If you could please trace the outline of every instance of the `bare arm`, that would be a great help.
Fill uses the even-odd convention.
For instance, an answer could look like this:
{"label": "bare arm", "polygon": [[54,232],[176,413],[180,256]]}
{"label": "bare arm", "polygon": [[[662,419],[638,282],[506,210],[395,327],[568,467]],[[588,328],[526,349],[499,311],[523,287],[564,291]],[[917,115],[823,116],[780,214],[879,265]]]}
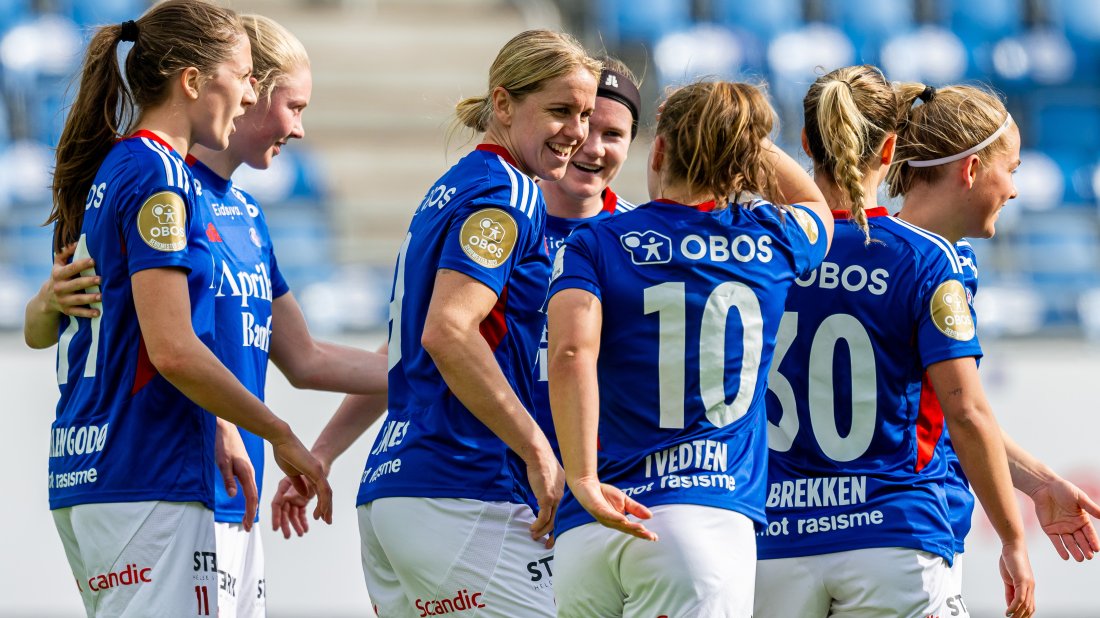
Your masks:
{"label": "bare arm", "polygon": [[549,304],[548,362],[551,409],[565,467],[566,480],[573,494],[586,510],[603,525],[640,538],[656,541],[657,536],[640,523],[629,520],[623,512],[647,519],[652,515],[648,510],[615,487],[600,483],[597,472],[597,436],[599,421],[599,394],[597,371],[602,325],[602,304],[592,293],[577,289],[565,289],[554,295]]}
{"label": "bare arm", "polygon": [[771,156],[771,162],[774,167],[780,196],[762,196],[775,204],[798,204],[809,208],[820,218],[824,228],[822,232],[826,238],[826,252],[831,245],[834,225],[831,212],[820,189],[814,182],[812,177],[789,155],[773,143],[767,141],[764,145],[766,150]]}
{"label": "bare arm", "polygon": [[270,352],[270,359],[296,388],[363,394],[386,393],[387,363],[384,355],[348,346],[314,340],[309,331],[305,318],[293,294],[289,292],[273,300],[272,317],[273,328]]}
{"label": "bare arm", "polygon": [[272,443],[276,463],[291,477],[306,476],[316,487],[320,497],[315,515],[331,522],[331,492],[320,465],[306,450],[287,424],[276,416],[258,399],[247,390],[197,337],[191,327],[190,306],[186,274],[181,270],[165,268],[138,271],[131,277],[135,308],[150,360],[159,373],[196,404],[223,419],[246,429]]}
{"label": "bare arm", "polygon": [[1010,471],[1014,486],[1028,495],[1032,500],[1038,521],[1062,559],[1067,561],[1071,556],[1077,561],[1091,559],[1100,549],[1100,541],[1090,516],[1100,518],[1100,507],[1077,486],[1058,475],[1046,465],[1016,443],[1012,438],[1002,431],[1002,437],[1005,444]]}
{"label": "bare arm", "polygon": [[94,293],[86,291],[99,285],[102,279],[93,272],[94,262],[91,258],[76,259],[69,265],[68,260],[74,255],[76,244],[70,244],[55,256],[50,276],[43,284],[36,295],[30,299],[25,308],[24,334],[26,344],[33,349],[46,349],[57,342],[61,314],[91,318],[99,315],[99,311],[88,305],[101,301],[102,296],[97,289]]}
{"label": "bare arm", "polygon": [[480,333],[479,326],[497,302],[497,296],[491,289],[467,275],[442,268],[437,275],[420,343],[432,358],[448,386],[465,407],[513,450],[527,465],[528,478],[539,504],[539,514],[532,527],[532,538],[539,538],[549,533],[552,528],[553,516],[563,491],[563,474],[547,438],[511,388],[487,343]]}
{"label": "bare arm", "polygon": [[940,401],[960,462],[977,496],[1002,543],[1001,562],[1009,614],[1013,616],[1030,616],[1034,611],[1034,579],[1027,554],[1024,528],[1015,499],[1000,429],[982,388],[974,358],[964,357],[936,363],[926,369]]}

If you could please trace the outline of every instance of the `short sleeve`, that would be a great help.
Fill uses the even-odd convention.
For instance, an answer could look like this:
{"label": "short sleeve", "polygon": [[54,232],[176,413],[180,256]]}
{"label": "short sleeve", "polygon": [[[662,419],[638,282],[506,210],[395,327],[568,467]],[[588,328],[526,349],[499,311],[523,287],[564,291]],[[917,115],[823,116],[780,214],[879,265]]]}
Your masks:
{"label": "short sleeve", "polygon": [[190,270],[188,255],[188,238],[195,228],[191,219],[196,213],[188,197],[178,187],[160,186],[150,183],[138,183],[129,190],[124,189],[117,207],[118,223],[127,258],[128,268],[131,275],[139,271],[152,268],[177,267]]}
{"label": "short sleeve", "polygon": [[482,283],[492,289],[499,297],[517,264],[533,251],[541,251],[543,239],[542,219],[537,211],[530,214],[506,204],[478,200],[473,201],[456,211],[447,230],[438,267],[460,272]]}
{"label": "short sleeve", "polygon": [[592,229],[588,226],[576,229],[554,256],[550,287],[548,298],[565,289],[580,289],[589,292],[602,301],[600,280],[597,269],[596,235]]}
{"label": "short sleeve", "polygon": [[280,271],[273,243],[268,235],[270,246],[270,276],[272,288],[272,298],[278,298],[290,292],[290,286]]}
{"label": "short sleeve", "polygon": [[793,205],[785,212],[788,216],[784,218],[784,226],[791,244],[795,261],[795,270],[800,277],[818,267],[823,261],[826,253],[827,243],[822,222],[818,215],[810,209],[800,205]]}
{"label": "short sleeve", "polygon": [[981,358],[982,352],[976,332],[976,317],[968,298],[963,275],[945,254],[937,253],[921,281],[916,299],[918,316],[917,325],[917,340],[921,361],[924,367],[949,359],[971,356]]}

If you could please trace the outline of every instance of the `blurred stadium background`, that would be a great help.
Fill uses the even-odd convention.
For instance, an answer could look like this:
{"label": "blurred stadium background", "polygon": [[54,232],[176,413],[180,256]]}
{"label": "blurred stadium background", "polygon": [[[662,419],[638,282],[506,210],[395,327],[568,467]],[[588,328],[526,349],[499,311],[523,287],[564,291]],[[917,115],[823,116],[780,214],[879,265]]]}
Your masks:
{"label": "blurred stadium background", "polygon": [[[880,65],[891,79],[930,83],[981,82],[1002,93],[1023,134],[1023,163],[1016,178],[1020,196],[1002,212],[996,239],[973,242],[982,268],[981,333],[992,353],[982,370],[1003,422],[1019,441],[1078,482],[1100,494],[1100,457],[1094,447],[1100,428],[1096,397],[1088,386],[1099,372],[1100,293],[1100,0],[218,0],[242,12],[260,12],[281,21],[305,43],[313,61],[314,97],[305,119],[307,139],[286,148],[267,172],[242,169],[235,179],[265,206],[281,265],[316,332],[374,346],[385,323],[392,262],[410,214],[432,180],[473,145],[462,132],[446,139],[454,101],[484,91],[487,69],[500,45],[525,27],[567,28],[593,49],[620,55],[643,79],[643,130],[615,187],[626,199],[645,202],[644,166],[655,104],[664,89],[700,75],[767,82],[780,117],[779,142],[798,152],[802,96],[817,74],[862,61]],[[94,25],[134,18],[149,5],[148,0],[0,0],[0,332],[0,368],[18,420],[2,465],[24,471],[13,490],[17,506],[7,523],[29,528],[25,539],[4,534],[5,574],[0,580],[0,615],[78,615],[79,608],[51,521],[45,514],[45,461],[32,436],[46,434],[55,397],[49,367],[53,354],[26,351],[18,337],[25,302],[50,272],[50,233],[41,225],[48,213],[51,160],[82,53]],[[368,610],[358,564],[358,537],[350,504],[365,450],[349,453],[333,481],[344,502],[337,529],[315,531],[309,544],[268,540],[272,616],[364,615]],[[1100,617],[1097,565],[1060,565],[1039,533],[1031,542],[1044,616]],[[975,617],[997,612],[996,549],[991,533],[979,524],[968,557],[968,599]],[[338,399],[293,391],[273,372],[270,399],[311,440]]]}

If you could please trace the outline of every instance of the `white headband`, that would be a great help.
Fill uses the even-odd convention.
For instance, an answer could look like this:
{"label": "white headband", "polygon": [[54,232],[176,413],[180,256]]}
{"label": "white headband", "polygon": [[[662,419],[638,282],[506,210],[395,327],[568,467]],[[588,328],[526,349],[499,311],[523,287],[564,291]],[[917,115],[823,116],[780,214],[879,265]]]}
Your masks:
{"label": "white headband", "polygon": [[907,164],[912,167],[932,167],[952,162],[963,159],[982,150],[994,142],[1012,123],[1012,118],[1011,114],[1007,114],[1004,123],[987,138],[971,148],[963,152],[950,156],[929,160],[908,160]]}

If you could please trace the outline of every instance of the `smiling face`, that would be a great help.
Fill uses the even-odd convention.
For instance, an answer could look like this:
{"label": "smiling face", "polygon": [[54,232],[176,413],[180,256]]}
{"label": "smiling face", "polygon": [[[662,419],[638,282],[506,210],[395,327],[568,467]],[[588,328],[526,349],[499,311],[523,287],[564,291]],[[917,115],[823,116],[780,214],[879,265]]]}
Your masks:
{"label": "smiling face", "polygon": [[589,135],[572,157],[564,175],[560,180],[544,185],[548,206],[553,210],[571,213],[563,216],[590,216],[588,205],[597,209],[602,205],[601,195],[619,172],[628,155],[632,123],[631,111],[623,104],[605,97],[597,97],[594,112],[589,120]]}
{"label": "smiling face", "polygon": [[235,120],[244,114],[247,107],[256,104],[256,96],[251,83],[252,64],[250,43],[243,34],[227,60],[216,66],[214,73],[199,81],[192,124],[195,128],[193,142],[214,150],[224,150],[229,142],[229,137],[235,130]]}
{"label": "smiling face", "polygon": [[558,180],[564,175],[570,158],[585,140],[589,131],[589,119],[595,106],[596,78],[585,69],[579,68],[569,74],[547,81],[541,89],[517,100],[501,88],[494,92],[495,122],[487,132],[487,138],[505,147],[514,156],[520,171],[547,180]]}
{"label": "smiling face", "polygon": [[236,121],[237,131],[229,141],[229,150],[242,162],[256,169],[266,169],[270,166],[272,159],[280,153],[282,147],[291,139],[300,139],[304,137],[302,115],[310,100],[312,88],[312,79],[309,67],[301,67],[287,73],[278,80],[269,97],[263,98],[246,112],[243,117]]}
{"label": "smiling face", "polygon": [[991,238],[995,233],[995,225],[1000,211],[1010,199],[1014,199],[1017,194],[1013,176],[1020,163],[1020,149],[1021,143],[1019,129],[1014,124],[1006,132],[1004,136],[1006,148],[1000,153],[992,157],[985,163],[978,166],[966,200],[964,236],[974,238]]}

